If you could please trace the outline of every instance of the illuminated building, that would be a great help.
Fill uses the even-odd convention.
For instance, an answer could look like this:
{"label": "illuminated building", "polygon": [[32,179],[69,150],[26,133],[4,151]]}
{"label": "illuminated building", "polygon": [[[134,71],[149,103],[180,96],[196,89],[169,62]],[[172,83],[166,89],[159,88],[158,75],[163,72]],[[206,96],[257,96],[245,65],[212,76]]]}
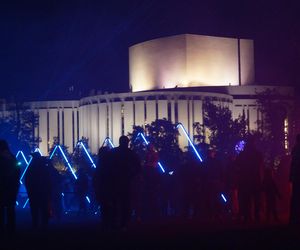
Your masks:
{"label": "illuminated building", "polygon": [[[194,134],[193,123],[198,122],[203,125],[203,112],[202,107],[203,101],[208,99],[230,108],[235,119],[243,113],[248,121],[249,130],[257,130],[257,121],[263,118],[257,107],[257,94],[267,89],[275,89],[288,99],[293,100],[293,88],[287,87],[255,85],[254,76],[254,52],[253,41],[248,39],[239,39],[185,34],[151,40],[129,47],[129,64],[130,80],[129,86],[132,92],[107,94],[85,97],[79,100],[30,102],[27,106],[39,115],[39,124],[35,131],[35,135],[41,138],[40,148],[42,152],[49,152],[54,137],[59,138],[59,143],[67,146],[71,153],[81,137],[88,138],[91,152],[96,153],[106,138],[110,137],[115,145],[122,134],[132,132],[132,125],[144,125],[153,121],[158,118],[165,118],[175,123],[182,123],[192,139]],[[180,136],[179,143],[182,148],[188,145],[188,141],[184,136]],[[288,135],[288,125],[283,132]],[[289,121],[290,113],[286,114]]]}

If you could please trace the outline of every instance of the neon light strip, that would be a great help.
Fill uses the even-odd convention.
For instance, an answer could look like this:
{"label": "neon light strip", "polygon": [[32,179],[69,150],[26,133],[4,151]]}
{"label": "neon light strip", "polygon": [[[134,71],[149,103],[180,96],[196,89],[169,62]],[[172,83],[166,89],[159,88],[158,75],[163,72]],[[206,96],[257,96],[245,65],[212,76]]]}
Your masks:
{"label": "neon light strip", "polygon": [[[149,143],[146,139],[143,133],[139,133],[137,136],[137,137],[140,136],[141,136],[146,144],[147,146]],[[158,164],[163,173],[165,173],[165,170],[160,162],[158,160]]]}
{"label": "neon light strip", "polygon": [[223,193],[222,192],[221,196],[225,203],[227,202],[227,200]]}
{"label": "neon light strip", "polygon": [[25,203],[24,202],[23,208],[25,208],[29,200],[29,199],[28,197]]}
{"label": "neon light strip", "polygon": [[43,155],[40,149],[38,148],[36,148],[34,152],[39,152],[42,157]]}
{"label": "neon light strip", "polygon": [[82,142],[77,143],[82,146],[91,163],[94,168],[96,168],[96,166],[92,159],[85,146]]}
{"label": "neon light strip", "polygon": [[108,137],[104,140],[104,144],[108,141],[109,144],[113,149],[115,146],[109,137]]}
{"label": "neon light strip", "polygon": [[22,180],[30,164],[32,160],[32,157],[31,157],[28,163],[27,164],[27,165],[20,178],[20,184],[23,184]]}
{"label": "neon light strip", "polygon": [[77,177],[73,169],[72,168],[72,167],[66,157],[66,156],[63,151],[60,145],[58,145],[58,147],[60,150],[64,158],[67,163],[67,164],[73,175],[76,180],[77,180]]}
{"label": "neon light strip", "polygon": [[22,157],[26,164],[27,166],[28,164],[28,162],[24,154],[20,149],[16,155],[16,157],[17,159],[20,153]]}
{"label": "neon light strip", "polygon": [[73,175],[76,180],[77,180],[77,177],[73,169],[72,168],[72,167],[66,157],[66,156],[63,151],[60,145],[57,145],[54,149],[50,157],[49,158],[49,159],[53,159],[52,158],[54,154],[57,149],[58,148],[62,154],[64,158],[64,159],[66,162]]}
{"label": "neon light strip", "polygon": [[190,138],[186,130],[182,124],[180,122],[177,126],[177,130],[179,126],[180,127],[184,133],[184,134],[188,140],[194,151],[196,155],[201,162],[203,162],[203,160],[197,151]]}

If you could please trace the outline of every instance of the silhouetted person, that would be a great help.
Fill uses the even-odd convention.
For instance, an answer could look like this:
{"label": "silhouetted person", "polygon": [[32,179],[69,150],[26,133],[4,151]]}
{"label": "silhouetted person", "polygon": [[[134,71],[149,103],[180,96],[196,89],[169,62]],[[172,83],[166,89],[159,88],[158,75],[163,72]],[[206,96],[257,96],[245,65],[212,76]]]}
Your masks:
{"label": "silhouetted person", "polygon": [[59,220],[61,219],[62,211],[62,178],[61,176],[55,167],[49,162],[51,177],[52,190],[51,193],[51,207],[52,217],[57,218],[55,219]]}
{"label": "silhouetted person", "polygon": [[101,217],[102,221],[103,229],[107,231],[111,231],[115,225],[114,216],[116,212],[113,205],[114,199],[113,194],[114,196],[114,183],[112,183],[113,173],[111,163],[112,161],[110,148],[106,147],[101,147],[98,152],[98,161],[96,170],[94,176],[93,181],[93,185],[97,202],[100,204]]}
{"label": "silhouetted person", "polygon": [[290,210],[290,223],[293,224],[299,225],[300,223],[300,134],[298,134],[296,138],[296,143],[294,147],[293,148],[291,155],[292,157],[290,175],[290,180],[292,184],[292,192]]}
{"label": "silhouetted person", "polygon": [[270,168],[266,168],[264,173],[264,177],[262,183],[262,190],[265,194],[266,204],[266,218],[269,223],[271,220],[271,215],[276,222],[278,222],[279,221],[277,209],[277,199],[280,198],[280,195],[278,187],[274,179],[273,172],[274,171]]}
{"label": "silhouetted person", "polygon": [[238,156],[236,161],[238,170],[238,186],[239,210],[241,218],[246,222],[250,222],[252,219],[252,208],[254,208],[254,218],[257,223],[260,219],[260,203],[261,189],[263,170],[263,158],[261,153],[256,149],[253,138],[250,138],[247,142],[244,150]]}
{"label": "silhouetted person", "polygon": [[6,226],[7,230],[11,232],[15,230],[16,223],[15,208],[16,200],[19,187],[20,169],[18,166],[17,161],[14,155],[10,151],[7,142],[3,140],[0,140],[0,230],[5,229],[5,220],[6,222]]}
{"label": "silhouetted person", "polygon": [[30,155],[32,155],[32,159],[25,175],[25,185],[27,190],[29,201],[32,218],[32,225],[34,229],[36,229],[41,226],[44,230],[48,225],[50,210],[52,184],[51,169],[52,165],[50,161],[45,157],[41,156],[38,152],[35,152]]}
{"label": "silhouetted person", "polygon": [[177,174],[179,179],[179,183],[181,184],[182,199],[182,208],[183,216],[187,219],[190,215],[190,210],[193,209],[193,217],[199,216],[200,210],[200,205],[199,200],[203,197],[201,194],[202,189],[201,188],[201,171],[202,166],[200,166],[198,159],[196,159],[194,154],[188,150],[187,155],[184,164],[180,168],[175,175]]}
{"label": "silhouetted person", "polygon": [[86,202],[87,202],[86,198],[88,193],[89,185],[88,175],[87,174],[83,168],[80,168],[77,175],[78,178],[75,183],[76,189],[76,193],[78,200],[79,205],[78,214],[79,215],[83,214],[84,215],[86,214],[87,210]]}
{"label": "silhouetted person", "polygon": [[213,149],[209,151],[208,156],[206,160],[205,165],[207,177],[207,185],[208,207],[208,214],[211,220],[221,220],[222,215],[221,213],[222,203],[221,205],[221,200],[222,184],[223,186],[222,179],[222,167],[221,162],[218,158],[217,156],[217,152]]}
{"label": "silhouetted person", "polygon": [[135,177],[140,171],[140,162],[138,157],[132,150],[128,148],[129,140],[126,136],[121,136],[119,139],[119,147],[114,148],[111,153],[112,165],[111,163],[112,171],[111,180],[114,185],[113,197],[114,201],[114,205],[116,209],[116,224],[118,228],[124,229],[127,227],[130,217],[131,208],[130,205],[131,196],[130,189],[131,191],[132,182]]}
{"label": "silhouetted person", "polygon": [[143,206],[143,217],[146,219],[153,219],[158,217],[159,213],[159,207],[160,209],[159,202],[160,176],[158,164],[158,160],[159,156],[152,143],[150,143],[147,147],[143,169],[143,178],[144,182],[143,191],[143,200],[142,204]]}

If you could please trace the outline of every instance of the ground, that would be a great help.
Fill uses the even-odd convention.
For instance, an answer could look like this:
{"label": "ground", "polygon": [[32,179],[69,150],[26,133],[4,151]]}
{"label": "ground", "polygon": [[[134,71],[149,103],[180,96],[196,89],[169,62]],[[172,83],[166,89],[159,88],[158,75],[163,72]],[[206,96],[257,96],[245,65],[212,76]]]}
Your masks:
{"label": "ground", "polygon": [[18,226],[15,234],[2,234],[1,237],[0,249],[106,249],[232,249],[299,249],[300,243],[300,232],[299,227],[292,227],[284,223],[268,225],[264,224],[244,225],[232,222],[216,223],[208,223],[192,220],[173,218],[167,220],[144,223],[140,223],[136,222],[131,224],[126,231],[120,232],[104,233],[99,226],[99,219],[97,215],[82,217],[78,217],[75,215],[66,215],[60,223],[52,221],[47,231],[33,231],[30,227],[30,216],[28,211],[18,212]]}

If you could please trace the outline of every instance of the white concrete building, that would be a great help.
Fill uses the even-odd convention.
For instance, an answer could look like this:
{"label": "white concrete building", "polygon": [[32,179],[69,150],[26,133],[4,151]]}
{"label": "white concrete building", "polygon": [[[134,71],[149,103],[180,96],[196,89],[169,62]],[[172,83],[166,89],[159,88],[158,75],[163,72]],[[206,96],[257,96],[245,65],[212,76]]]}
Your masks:
{"label": "white concrete building", "polygon": [[[253,130],[257,129],[257,120],[263,119],[257,108],[256,99],[257,93],[269,88],[275,88],[288,99],[293,100],[293,89],[286,87],[254,86],[254,57],[253,40],[214,37],[195,35],[179,35],[144,42],[133,46],[129,48],[130,86],[132,92],[115,94],[108,94],[85,97],[79,100],[65,101],[54,101],[32,102],[28,103],[31,109],[39,115],[39,124],[35,131],[35,135],[41,137],[40,149],[46,154],[53,143],[53,137],[59,138],[59,142],[66,145],[71,153],[79,138],[84,137],[89,138],[89,145],[92,153],[96,153],[106,137],[110,137],[117,146],[119,136],[130,133],[133,125],[144,125],[153,121],[158,118],[166,118],[174,123],[181,122],[193,137],[193,122],[203,123],[203,115],[202,104],[204,100],[208,98],[230,107],[235,118],[244,113],[249,121],[249,129]],[[188,143],[182,135],[179,139],[180,146],[184,148]]]}

